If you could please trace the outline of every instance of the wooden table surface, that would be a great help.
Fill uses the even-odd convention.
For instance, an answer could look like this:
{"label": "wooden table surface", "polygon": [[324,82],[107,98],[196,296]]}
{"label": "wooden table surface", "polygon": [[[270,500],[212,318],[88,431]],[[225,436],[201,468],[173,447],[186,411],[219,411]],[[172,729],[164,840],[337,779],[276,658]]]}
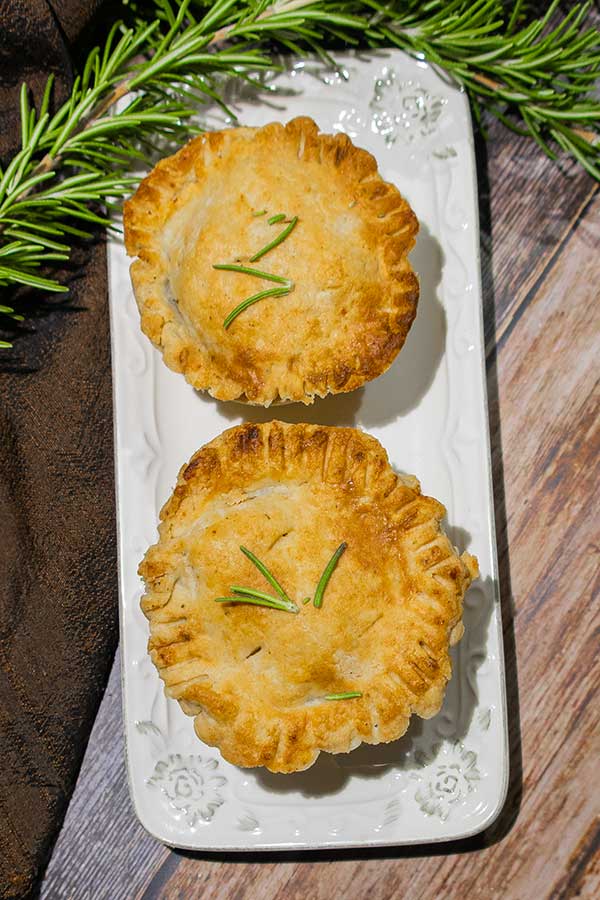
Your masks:
{"label": "wooden table surface", "polygon": [[599,708],[593,692],[600,678],[597,601],[600,524],[597,496],[599,450],[600,260],[600,187],[574,165],[561,168],[543,157],[533,145],[493,124],[487,148],[479,146],[479,182],[491,438],[507,674],[511,774],[508,799],[499,820],[485,834],[455,844],[355,852],[239,856],[171,851],[147,835],[135,818],[128,795],[122,727],[119,664],[115,666],[91,739],[75,792],[42,887],[44,898],[244,898],[312,900],[470,898],[551,898],[600,897],[600,749]]}

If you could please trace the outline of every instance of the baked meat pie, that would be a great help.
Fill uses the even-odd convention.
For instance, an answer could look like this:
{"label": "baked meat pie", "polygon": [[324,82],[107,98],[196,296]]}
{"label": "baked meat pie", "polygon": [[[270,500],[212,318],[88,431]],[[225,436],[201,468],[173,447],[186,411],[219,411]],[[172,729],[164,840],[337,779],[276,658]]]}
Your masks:
{"label": "baked meat pie", "polygon": [[416,478],[396,475],[378,441],[355,429],[271,422],[233,427],[198,451],[181,471],[173,495],[162,510],[158,542],[149,549],[139,569],[146,586],[141,606],[150,623],[149,651],[167,691],[194,720],[197,736],[237,766],[264,766],[274,772],[291,772],[311,767],[320,752],[347,753],[362,742],[374,744],[395,740],[406,731],[412,713],[427,719],[439,711],[451,672],[449,646],[462,637],[463,595],[478,572],[476,559],[465,552],[459,557],[439,525],[446,510],[438,501],[422,495]]}
{"label": "baked meat pie", "polygon": [[273,123],[261,128],[237,128],[203,134],[174,155],[161,161],[125,205],[124,225],[127,253],[134,258],[131,274],[144,332],[160,350],[168,367],[183,374],[194,387],[222,400],[236,400],[267,406],[275,402],[300,401],[309,405],[318,396],[354,390],[387,370],[403,344],[416,312],[419,287],[407,256],[414,244],[419,224],[408,203],[394,186],[382,180],[373,155],[354,146],[347,136],[321,134],[310,118],[297,118],[284,125]]}

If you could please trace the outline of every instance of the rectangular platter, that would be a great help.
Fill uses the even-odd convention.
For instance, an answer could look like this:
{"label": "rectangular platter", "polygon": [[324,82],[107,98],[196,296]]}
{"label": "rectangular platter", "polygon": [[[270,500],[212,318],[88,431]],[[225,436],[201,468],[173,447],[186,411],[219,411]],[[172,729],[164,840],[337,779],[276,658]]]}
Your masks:
{"label": "rectangular platter", "polygon": [[[316,402],[313,406],[291,405],[270,410],[218,402],[193,390],[180,375],[169,371],[141,331],[122,242],[113,240],[109,252],[119,545],[120,611],[125,726],[130,790],[137,817],[152,835],[171,846],[211,851],[293,850],[411,844],[459,839],[483,830],[496,818],[505,799],[508,777],[506,709],[486,398],[476,181],[470,114],[465,94],[425,64],[395,51],[342,58],[335,73],[314,61],[297,62],[269,79],[269,89],[258,94],[246,85],[229,87],[229,99],[243,125],[260,125],[301,115],[312,116],[324,132],[342,131],[375,155],[384,178],[397,185],[417,213],[422,227],[411,259],[422,283],[418,315],[402,352],[387,373],[361,390]],[[322,754],[312,769],[289,776],[236,768],[195,738],[192,722],[174,701],[168,701],[146,650],[149,627],[139,608],[141,585],[136,569],[147,547],[156,540],[157,513],[174,486],[178,470],[194,451],[226,428],[245,421],[266,421],[274,418],[363,428],[381,441],[396,469],[418,475],[424,492],[441,500],[448,509],[447,530],[455,546],[477,554],[482,575],[465,596],[465,636],[453,653],[453,674],[442,711],[430,721],[414,720],[402,740],[337,756]],[[223,113],[204,109],[202,124],[211,129],[230,124]]]}

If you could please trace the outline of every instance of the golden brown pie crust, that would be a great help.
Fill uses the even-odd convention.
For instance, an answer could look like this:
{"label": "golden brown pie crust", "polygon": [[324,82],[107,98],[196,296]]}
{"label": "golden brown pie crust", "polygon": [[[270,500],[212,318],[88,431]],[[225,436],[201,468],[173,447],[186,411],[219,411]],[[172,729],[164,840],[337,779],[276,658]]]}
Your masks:
{"label": "golden brown pie crust", "polygon": [[[465,552],[459,557],[439,526],[446,510],[438,501],[422,495],[416,478],[395,475],[379,442],[356,429],[272,422],[233,427],[199,450],[181,470],[174,493],[161,512],[158,543],[149,549],[139,569],[147,588],[141,606],[150,623],[149,652],[164,682],[167,695],[178,700],[185,712],[195,717],[195,730],[203,742],[219,747],[225,759],[239,766],[264,766],[275,772],[292,772],[312,766],[320,751],[347,752],[362,742],[374,744],[394,740],[405,732],[412,712],[427,719],[439,711],[451,670],[448,647],[462,637],[462,597],[478,571],[476,559]],[[238,549],[247,546],[265,563],[301,608],[297,615],[267,608],[216,603],[214,597],[228,596],[234,583],[273,593],[261,575]],[[312,596],[326,562],[342,540],[348,545],[325,591],[322,608],[302,604],[303,597]],[[363,692],[358,699],[327,701],[325,695],[351,691]]]}
{"label": "golden brown pie crust", "polygon": [[[167,366],[184,375],[195,388],[209,391],[215,398],[263,405],[293,401],[312,402],[316,396],[353,390],[387,370],[403,344],[416,313],[419,287],[406,255],[414,246],[418,225],[415,214],[395,187],[381,180],[373,155],[354,146],[347,136],[319,134],[316,123],[305,117],[257,128],[237,128],[203,134],[174,155],[159,162],[125,206],[124,221],[127,254],[137,258],[130,268],[143,331],[162,352]],[[292,235],[256,263],[257,267],[293,280],[294,288],[287,296],[266,298],[242,313],[227,331],[222,327],[226,315],[248,296],[274,285],[243,274],[214,270],[212,264],[245,261],[280,232],[282,224],[269,226],[266,216],[252,215],[262,210],[300,217]]]}

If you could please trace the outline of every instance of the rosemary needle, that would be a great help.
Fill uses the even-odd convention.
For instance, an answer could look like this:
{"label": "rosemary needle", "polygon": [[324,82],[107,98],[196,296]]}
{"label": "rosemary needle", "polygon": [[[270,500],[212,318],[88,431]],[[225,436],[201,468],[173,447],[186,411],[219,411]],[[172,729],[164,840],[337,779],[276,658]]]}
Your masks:
{"label": "rosemary needle", "polygon": [[304,604],[302,605],[307,605],[309,602],[310,604],[311,598],[309,597],[305,597],[302,602]]}
{"label": "rosemary needle", "polygon": [[268,219],[268,224],[271,225],[275,224],[281,221],[285,220],[286,216],[284,213],[280,213],[272,216]]}
{"label": "rosemary needle", "polygon": [[336,700],[341,700],[358,698],[362,697],[362,692],[357,691],[348,692],[328,695],[326,695],[324,699],[329,701]]}
{"label": "rosemary needle", "polygon": [[252,213],[253,217],[257,217],[265,215],[267,212],[266,208],[262,210],[256,211]]}
{"label": "rosemary needle", "polygon": [[347,545],[344,541],[336,550],[332,556],[324,570],[317,587],[314,598],[314,606],[319,609],[322,605],[324,592],[326,587],[337,564],[339,559],[346,549]]}
{"label": "rosemary needle", "polygon": [[269,601],[251,596],[243,596],[239,596],[221,597],[215,598],[215,602],[222,603],[236,603],[247,604],[266,607],[288,612],[295,613],[299,612],[298,608],[287,604],[274,598]]}
{"label": "rosemary needle", "polygon": [[268,569],[264,563],[254,554],[244,546],[240,546],[241,552],[252,562],[265,578],[277,592],[283,600],[292,605],[295,605],[272,573]]}
{"label": "rosemary needle", "polygon": [[252,268],[241,265],[233,264],[213,264],[213,268],[219,270],[235,272],[249,275],[291,287],[291,282],[282,276],[276,275]]}
{"label": "rosemary needle", "polygon": [[246,595],[279,603],[282,602],[282,599],[258,590],[252,588],[248,588],[241,586],[235,585],[230,588],[232,594],[240,595]]}
{"label": "rosemary needle", "polygon": [[264,290],[247,298],[231,311],[225,319],[223,323],[224,329],[228,329],[231,324],[237,316],[247,308],[257,302],[267,297],[276,296],[284,296],[290,292],[290,287],[283,287],[279,288],[273,288]]}
{"label": "rosemary needle", "polygon": [[295,215],[290,222],[282,232],[272,241],[256,253],[250,258],[250,262],[255,262],[257,261],[268,252],[280,244],[284,240],[286,239],[295,227],[299,218]]}
{"label": "rosemary needle", "polygon": [[250,597],[266,601],[270,603],[274,603],[287,609],[291,612],[297,612],[299,611],[295,604],[291,601],[285,600],[279,597],[275,597],[264,592],[253,589],[240,586],[232,586],[230,589],[235,596]]}

